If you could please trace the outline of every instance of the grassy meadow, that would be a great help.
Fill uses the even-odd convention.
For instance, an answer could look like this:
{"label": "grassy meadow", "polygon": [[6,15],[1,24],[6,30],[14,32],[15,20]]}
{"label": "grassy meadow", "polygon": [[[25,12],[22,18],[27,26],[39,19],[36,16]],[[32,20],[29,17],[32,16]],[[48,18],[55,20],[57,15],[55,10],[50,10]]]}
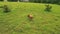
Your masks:
{"label": "grassy meadow", "polygon": [[[0,2],[0,6],[7,5],[8,5],[8,6],[11,10],[12,11],[8,13],[4,13],[3,10],[3,8],[0,8],[0,34],[60,34],[60,5],[53,4],[49,4],[52,6],[51,12],[48,12],[44,11],[46,7],[44,6],[47,4],[41,3],[30,3],[26,2],[28,3],[20,2]],[[32,14],[34,18],[33,21],[29,21],[29,19],[27,17],[28,14]]]}

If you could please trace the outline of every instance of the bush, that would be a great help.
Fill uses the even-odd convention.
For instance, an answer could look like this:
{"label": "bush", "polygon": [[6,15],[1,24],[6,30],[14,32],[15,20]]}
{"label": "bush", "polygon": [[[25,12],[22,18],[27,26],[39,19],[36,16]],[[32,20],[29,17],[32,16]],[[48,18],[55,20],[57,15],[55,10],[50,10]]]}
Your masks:
{"label": "bush", "polygon": [[5,6],[3,8],[5,13],[7,13],[11,11],[8,7],[7,5],[3,5]]}
{"label": "bush", "polygon": [[0,1],[4,1],[5,0],[0,0]]}
{"label": "bush", "polygon": [[46,6],[45,12],[46,11],[50,12],[52,8],[52,6],[50,6],[49,4],[47,5]]}
{"label": "bush", "polygon": [[58,2],[58,5],[60,5],[60,2]]}

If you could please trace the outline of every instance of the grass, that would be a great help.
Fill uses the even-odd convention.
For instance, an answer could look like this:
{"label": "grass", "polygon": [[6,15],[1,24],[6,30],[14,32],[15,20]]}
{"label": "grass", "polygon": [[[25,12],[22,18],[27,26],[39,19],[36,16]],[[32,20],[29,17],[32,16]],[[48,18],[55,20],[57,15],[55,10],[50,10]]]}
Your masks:
{"label": "grass", "polygon": [[[18,2],[20,3],[16,2],[0,2],[0,6],[3,6],[4,4],[8,5],[8,6],[11,10],[12,11],[8,13],[4,13],[3,10],[3,8],[0,8],[0,34],[60,34],[60,5],[50,4],[52,6],[52,10],[53,11],[49,12],[44,11],[45,7],[45,4],[39,3],[30,3]],[[34,17],[33,21],[29,21],[27,17],[28,14],[32,14]]]}

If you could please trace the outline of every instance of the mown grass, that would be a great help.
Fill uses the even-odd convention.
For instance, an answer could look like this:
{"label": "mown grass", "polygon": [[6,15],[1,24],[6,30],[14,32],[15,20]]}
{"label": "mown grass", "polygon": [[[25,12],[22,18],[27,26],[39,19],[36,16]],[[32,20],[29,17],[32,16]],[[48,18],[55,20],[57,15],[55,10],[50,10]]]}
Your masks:
{"label": "mown grass", "polygon": [[[3,8],[0,8],[0,34],[60,34],[60,5],[50,4],[52,6],[52,10],[53,11],[49,12],[44,11],[45,7],[45,4],[39,3],[31,3],[17,2],[0,2],[0,6],[2,6],[6,4],[7,6],[8,4],[8,6],[11,10],[12,11],[8,13],[4,13],[3,10]],[[32,14],[34,17],[33,21],[29,21],[27,17],[28,14]]]}

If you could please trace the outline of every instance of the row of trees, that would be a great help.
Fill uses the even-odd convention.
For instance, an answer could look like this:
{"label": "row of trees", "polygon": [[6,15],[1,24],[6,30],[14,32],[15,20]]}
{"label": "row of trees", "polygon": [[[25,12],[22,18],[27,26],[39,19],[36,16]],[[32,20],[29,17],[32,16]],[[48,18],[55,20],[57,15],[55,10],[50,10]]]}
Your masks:
{"label": "row of trees", "polygon": [[[42,3],[51,3],[60,4],[60,0],[6,0],[9,1],[26,1],[31,2]],[[0,1],[4,1],[5,0],[0,0]]]}
{"label": "row of trees", "polygon": [[43,3],[60,3],[60,0],[28,0],[31,2]]}
{"label": "row of trees", "polygon": [[29,3],[29,0],[0,0],[1,1],[7,1],[14,2],[21,1],[19,2],[24,1],[28,1]]}
{"label": "row of trees", "polygon": [[0,0],[1,1],[14,1],[14,2],[19,0]]}

